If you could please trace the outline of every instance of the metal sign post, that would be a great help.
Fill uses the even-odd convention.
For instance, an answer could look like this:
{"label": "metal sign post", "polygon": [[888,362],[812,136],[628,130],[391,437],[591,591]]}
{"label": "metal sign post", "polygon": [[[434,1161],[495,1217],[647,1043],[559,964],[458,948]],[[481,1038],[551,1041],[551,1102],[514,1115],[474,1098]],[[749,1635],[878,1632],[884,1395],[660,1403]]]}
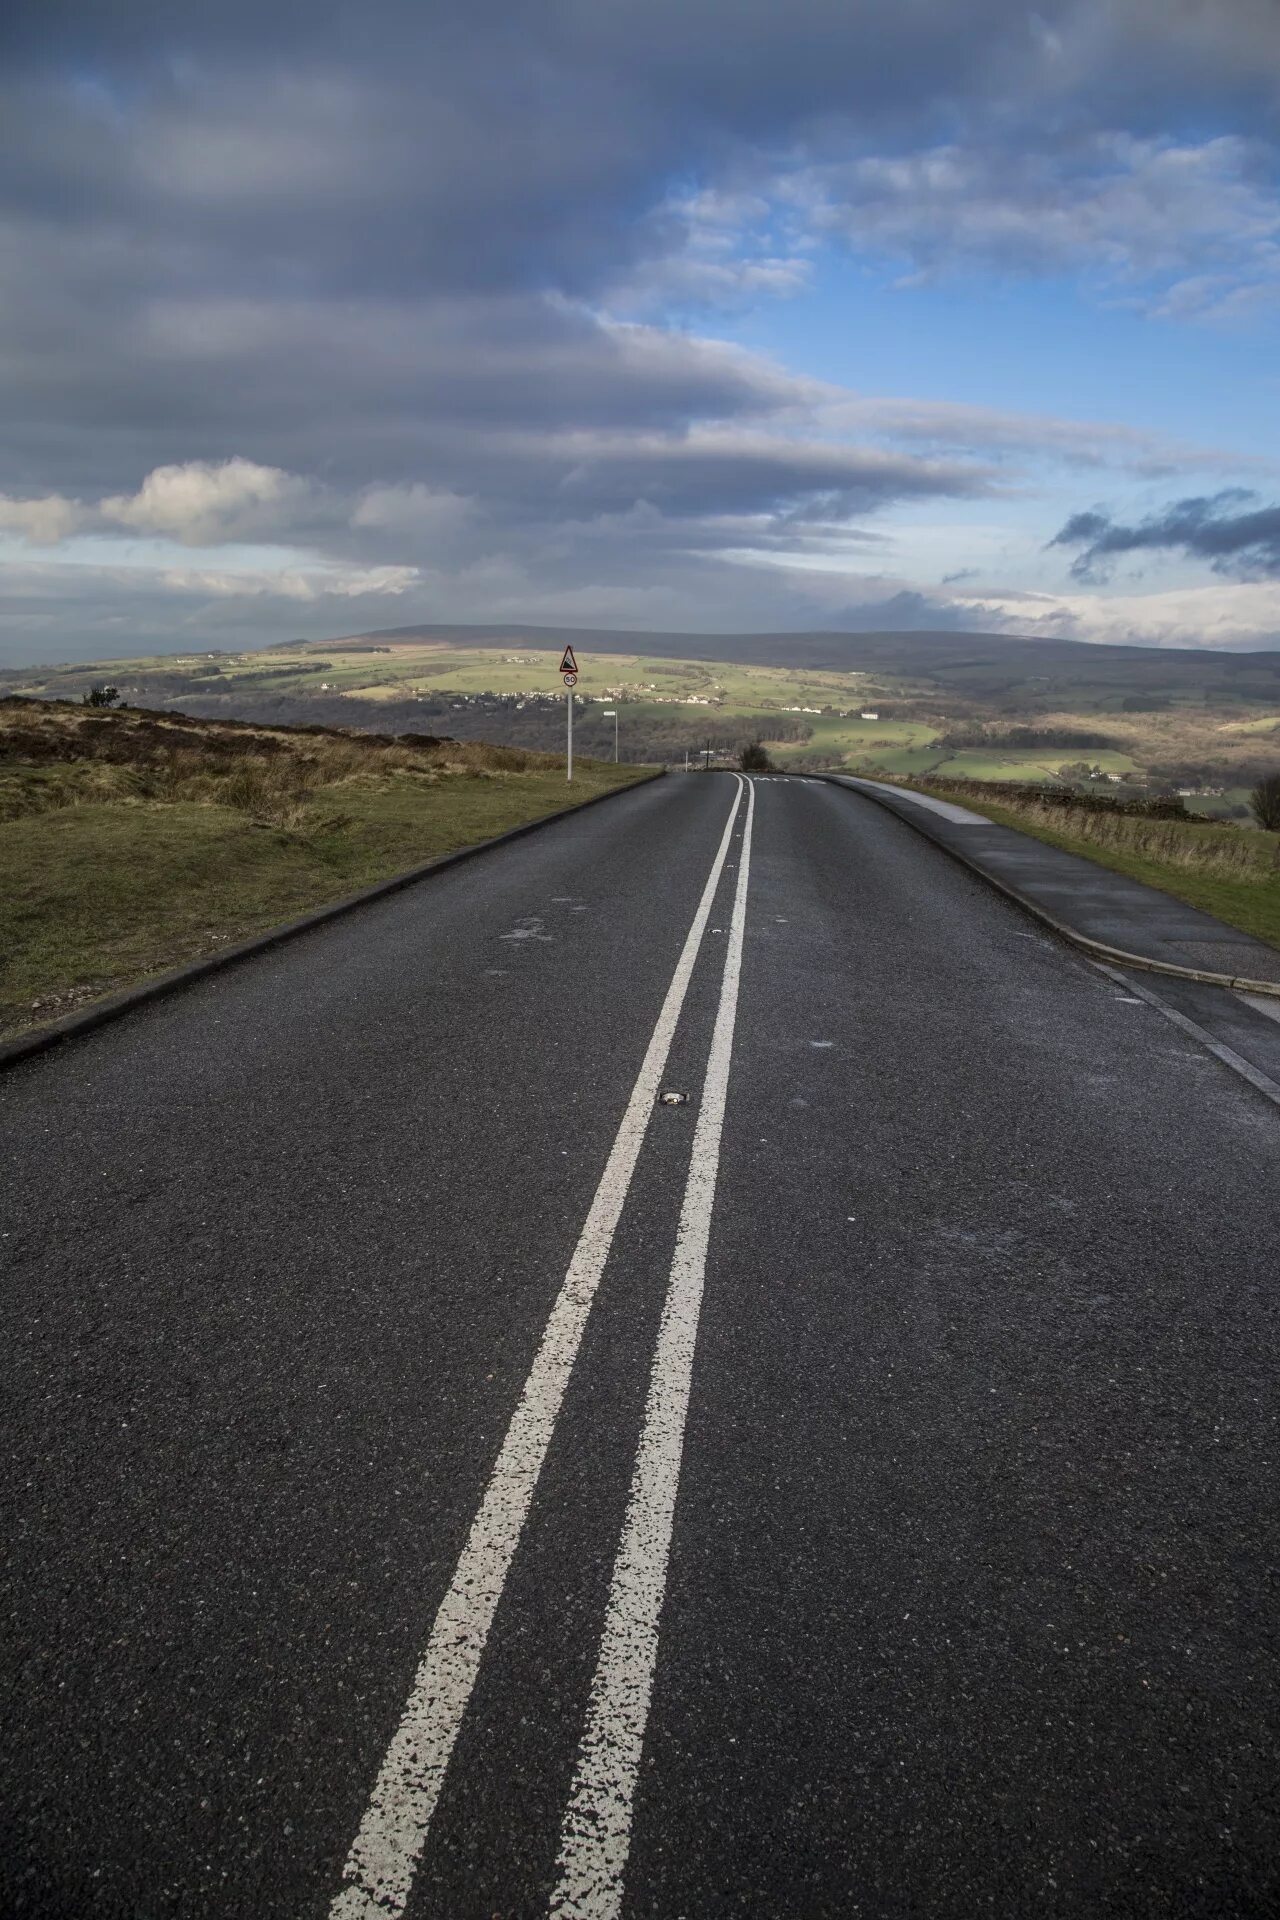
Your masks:
{"label": "metal sign post", "polygon": [[574,696],[573,690],[578,678],[577,662],[572,647],[566,644],[560,665],[560,669],[567,691],[567,781],[571,783],[573,776],[573,718]]}

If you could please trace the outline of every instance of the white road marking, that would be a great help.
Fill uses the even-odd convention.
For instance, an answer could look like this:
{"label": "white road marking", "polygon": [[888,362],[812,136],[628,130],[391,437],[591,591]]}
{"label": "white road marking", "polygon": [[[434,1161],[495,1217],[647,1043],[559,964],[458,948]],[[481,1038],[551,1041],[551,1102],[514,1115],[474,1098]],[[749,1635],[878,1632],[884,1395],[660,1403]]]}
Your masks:
{"label": "white road marking", "polygon": [[[510,1565],[519,1541],[646,1131],[722,871],[746,782],[739,780],[724,832],[596,1193],[449,1589],[440,1606],[398,1728],[391,1740],[344,1868],[345,1886],[332,1901],[329,1920],[384,1920],[402,1914]],[[704,1134],[700,1119],[694,1143]]]}
{"label": "white road marking", "polygon": [[753,822],[753,796],[749,796],[742,856],[720,996],[640,1442],[607,1609],[599,1657],[576,1772],[561,1831],[558,1884],[549,1909],[566,1920],[615,1920],[620,1912],[631,1831],[633,1802],[652,1690],[717,1178],[739,989]]}
{"label": "white road marking", "polygon": [[990,827],[993,823],[987,818],[948,802],[884,782],[841,777],[841,782],[855,789],[868,788],[889,795],[893,795],[936,814],[954,824]]}
{"label": "white road marking", "polygon": [[1255,1010],[1280,1023],[1280,1000],[1242,991],[1236,996]]}
{"label": "white road marking", "polygon": [[1090,962],[1119,986],[1127,987],[1177,1027],[1191,1037],[1274,1104],[1280,1108],[1280,1085],[1225,1044],[1218,1041],[1202,1027],[1174,1008],[1152,991],[1134,980],[1129,980],[1119,971],[1101,962]]}

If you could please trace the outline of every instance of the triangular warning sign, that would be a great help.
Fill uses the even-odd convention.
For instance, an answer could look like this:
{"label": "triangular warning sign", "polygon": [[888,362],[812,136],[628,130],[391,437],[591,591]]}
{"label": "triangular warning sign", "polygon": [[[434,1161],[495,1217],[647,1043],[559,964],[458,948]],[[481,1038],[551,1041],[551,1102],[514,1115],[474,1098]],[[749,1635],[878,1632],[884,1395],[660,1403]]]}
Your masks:
{"label": "triangular warning sign", "polygon": [[562,674],[567,673],[578,673],[578,668],[572,646],[566,645],[560,665],[559,670]]}

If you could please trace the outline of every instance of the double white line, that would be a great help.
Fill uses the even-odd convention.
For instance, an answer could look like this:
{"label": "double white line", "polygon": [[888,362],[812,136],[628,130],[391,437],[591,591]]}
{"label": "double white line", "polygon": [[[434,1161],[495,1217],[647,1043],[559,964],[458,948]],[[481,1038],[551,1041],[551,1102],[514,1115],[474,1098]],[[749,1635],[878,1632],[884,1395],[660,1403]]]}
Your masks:
{"label": "double white line", "polygon": [[520,1539],[644,1138],[746,789],[745,824],[723,981],[647,1404],[585,1732],[562,1835],[553,1913],[579,1920],[603,1920],[619,1912],[640,1751],[649,1708],[722,1133],[740,974],[754,808],[754,788],[740,779],[723,835],[593,1202],[492,1473],[344,1868],[344,1886],[332,1903],[329,1920],[387,1920],[403,1911],[511,1563]]}

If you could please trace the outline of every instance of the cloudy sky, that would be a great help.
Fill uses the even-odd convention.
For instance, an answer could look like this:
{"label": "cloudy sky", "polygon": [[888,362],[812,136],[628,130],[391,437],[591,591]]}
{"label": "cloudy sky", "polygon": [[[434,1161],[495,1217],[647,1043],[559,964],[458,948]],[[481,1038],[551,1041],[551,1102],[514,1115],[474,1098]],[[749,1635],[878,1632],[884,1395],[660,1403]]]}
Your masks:
{"label": "cloudy sky", "polygon": [[3,190],[0,659],[13,662],[266,643],[428,620],[512,620],[667,629],[955,626],[1173,645],[1280,646],[1280,15],[1270,0],[511,0],[11,0],[0,35]]}

